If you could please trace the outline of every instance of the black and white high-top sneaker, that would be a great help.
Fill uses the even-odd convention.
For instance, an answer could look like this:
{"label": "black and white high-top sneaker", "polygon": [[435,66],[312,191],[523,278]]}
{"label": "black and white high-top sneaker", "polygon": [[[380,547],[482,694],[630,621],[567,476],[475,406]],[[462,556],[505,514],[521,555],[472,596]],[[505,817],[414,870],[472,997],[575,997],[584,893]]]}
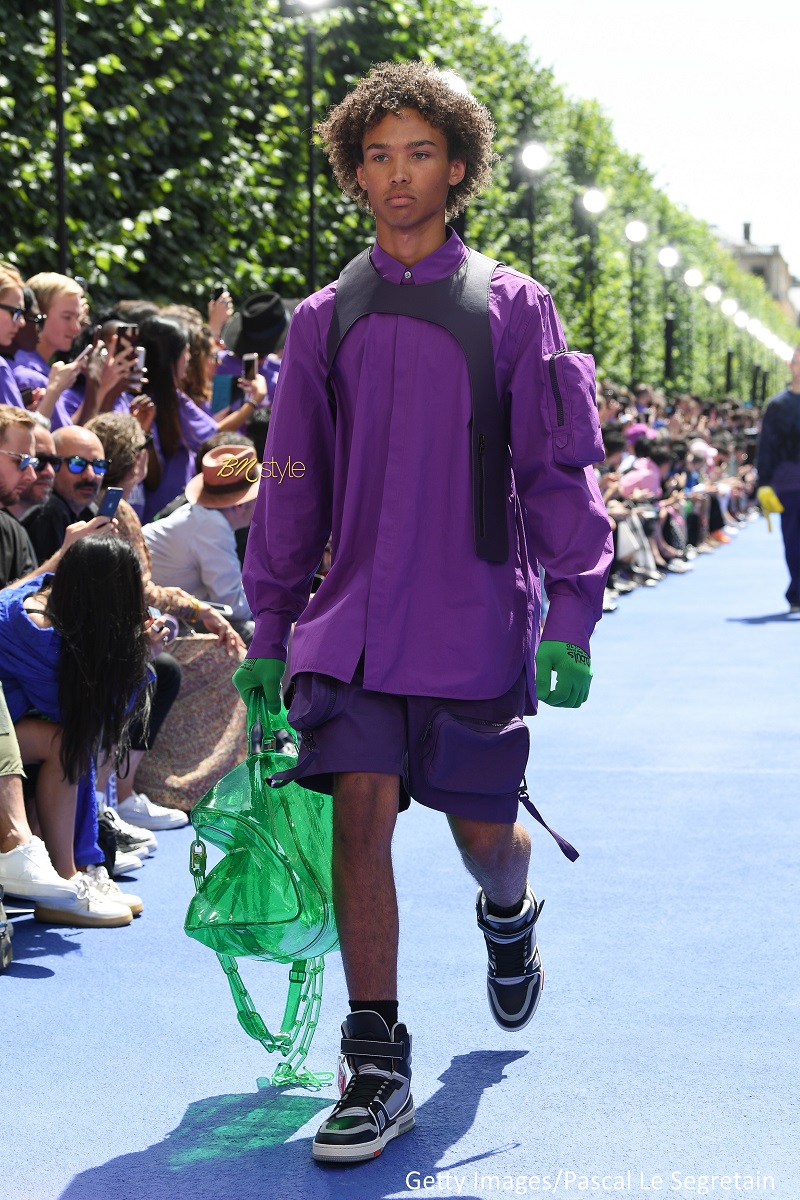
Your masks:
{"label": "black and white high-top sneaker", "polygon": [[391,1139],[411,1129],[415,1123],[415,1107],[410,1091],[411,1065],[411,1036],[403,1024],[395,1024],[391,1032],[383,1019],[373,1011],[358,1011],[349,1015],[343,1023],[341,1050],[352,1073],[341,1098],[314,1138],[312,1150],[315,1161],[334,1163],[355,1163],[377,1157]]}
{"label": "black and white high-top sneaker", "polygon": [[497,1024],[509,1031],[517,1031],[525,1027],[533,1017],[544,985],[544,972],[537,944],[535,925],[545,901],[539,903],[528,885],[520,914],[514,917],[502,918],[490,915],[487,910],[487,900],[482,888],[477,894],[477,920],[485,938],[488,954],[487,990],[490,1009]]}

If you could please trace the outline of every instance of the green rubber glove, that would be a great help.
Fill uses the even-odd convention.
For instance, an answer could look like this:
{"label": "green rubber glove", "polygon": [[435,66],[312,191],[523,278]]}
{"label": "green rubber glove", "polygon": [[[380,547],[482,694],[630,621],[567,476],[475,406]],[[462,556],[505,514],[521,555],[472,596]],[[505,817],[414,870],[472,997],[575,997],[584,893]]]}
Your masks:
{"label": "green rubber glove", "polygon": [[262,689],[268,709],[271,713],[279,713],[281,709],[281,694],[280,685],[287,664],[281,660],[261,658],[246,658],[234,673],[232,681],[246,705],[250,695],[256,689]]}
{"label": "green rubber glove", "polygon": [[[544,640],[540,643],[536,656],[536,698],[552,706],[574,708],[581,706],[588,697],[592,676],[590,655],[571,643]],[[551,673],[554,669],[558,675],[555,689],[551,691]]]}

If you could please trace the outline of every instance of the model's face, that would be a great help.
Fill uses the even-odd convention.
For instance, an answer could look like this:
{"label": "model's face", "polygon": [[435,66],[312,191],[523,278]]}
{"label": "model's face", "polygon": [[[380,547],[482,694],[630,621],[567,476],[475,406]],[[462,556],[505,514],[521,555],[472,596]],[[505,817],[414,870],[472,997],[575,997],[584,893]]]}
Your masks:
{"label": "model's face", "polygon": [[88,464],[78,473],[71,472],[66,462],[63,462],[55,477],[54,488],[55,492],[64,499],[76,515],[84,508],[96,499],[102,482],[102,476],[96,474],[91,465],[92,461],[106,459],[102,444],[95,434],[80,427],[74,426],[60,429],[55,440],[57,448],[56,453],[63,458],[75,455],[88,459]]}
{"label": "model's face", "polygon": [[[18,320],[4,308],[0,308],[0,346],[7,347],[11,345],[18,331],[24,323],[24,317]],[[23,291],[21,287],[9,287],[0,292],[0,304],[16,309],[24,309]]]}
{"label": "model's face", "polygon": [[41,336],[57,351],[63,353],[69,351],[72,341],[81,331],[82,295],[60,295],[53,301],[41,331]]}
{"label": "model's face", "polygon": [[465,174],[465,163],[462,159],[449,160],[445,136],[428,123],[414,109],[403,109],[397,114],[388,115],[366,134],[362,142],[363,163],[356,168],[359,184],[367,193],[378,224],[398,230],[411,230],[443,215],[450,187],[460,182]]}
{"label": "model's face", "polygon": [[36,475],[32,466],[28,466],[23,472],[19,468],[19,455],[34,455],[34,430],[11,426],[5,430],[5,434],[0,441],[0,503],[7,506],[16,503],[24,489],[35,481]]}

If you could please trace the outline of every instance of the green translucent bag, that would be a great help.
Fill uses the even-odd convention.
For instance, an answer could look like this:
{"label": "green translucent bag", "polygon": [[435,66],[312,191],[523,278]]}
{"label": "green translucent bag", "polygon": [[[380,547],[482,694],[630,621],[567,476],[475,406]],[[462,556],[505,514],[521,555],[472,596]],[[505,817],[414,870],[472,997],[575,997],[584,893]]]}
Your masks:
{"label": "green translucent bag", "polygon": [[[261,693],[253,693],[247,710],[251,755],[211,788],[193,810],[191,819],[196,833],[189,864],[197,887],[185,920],[185,933],[214,950],[227,976],[243,1029],[270,1052],[279,1051],[284,1059],[273,1074],[272,1083],[320,1087],[330,1079],[299,1069],[306,1057],[316,1028],[321,1000],[324,955],[338,946],[332,900],[331,867],[332,845],[332,797],[311,792],[294,782],[272,789],[268,777],[297,764],[294,756],[276,753],[274,737],[263,747],[264,730],[290,729],[284,707],[279,714],[269,714]],[[238,971],[237,956],[290,965],[288,998],[280,1032],[272,1035],[255,1008]],[[206,875],[206,849],[203,839],[225,852],[223,859]]]}

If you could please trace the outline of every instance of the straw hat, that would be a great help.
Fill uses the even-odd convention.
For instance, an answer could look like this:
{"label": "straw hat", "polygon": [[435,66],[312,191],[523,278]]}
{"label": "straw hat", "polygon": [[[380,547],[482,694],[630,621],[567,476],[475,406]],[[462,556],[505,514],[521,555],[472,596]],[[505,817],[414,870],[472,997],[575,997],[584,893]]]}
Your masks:
{"label": "straw hat", "polygon": [[258,492],[261,475],[261,465],[251,449],[237,445],[222,445],[210,450],[202,459],[202,473],[191,479],[186,486],[185,493],[190,504],[208,508],[223,508],[249,502],[255,498]]}

